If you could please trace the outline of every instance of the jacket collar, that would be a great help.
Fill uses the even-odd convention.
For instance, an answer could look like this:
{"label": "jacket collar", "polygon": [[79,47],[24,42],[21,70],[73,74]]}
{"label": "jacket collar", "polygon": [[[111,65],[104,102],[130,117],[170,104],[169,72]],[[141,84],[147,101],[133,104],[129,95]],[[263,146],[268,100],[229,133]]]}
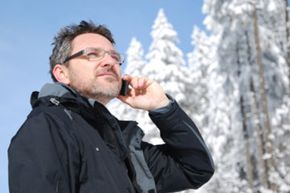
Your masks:
{"label": "jacket collar", "polygon": [[49,96],[51,96],[64,97],[62,96],[69,94],[67,93],[75,94],[73,95],[77,94],[77,92],[68,86],[60,83],[46,83],[41,89],[39,93],[38,98]]}
{"label": "jacket collar", "polygon": [[101,105],[102,107],[103,105],[94,99],[88,98],[85,97],[80,95],[77,91],[70,87],[64,84],[60,83],[47,83],[40,89],[39,93],[38,91],[34,91],[31,95],[30,101],[33,108],[35,104],[39,99],[41,99],[50,97],[54,97],[61,98],[69,100],[73,100],[86,106],[90,106],[89,105],[93,107]]}

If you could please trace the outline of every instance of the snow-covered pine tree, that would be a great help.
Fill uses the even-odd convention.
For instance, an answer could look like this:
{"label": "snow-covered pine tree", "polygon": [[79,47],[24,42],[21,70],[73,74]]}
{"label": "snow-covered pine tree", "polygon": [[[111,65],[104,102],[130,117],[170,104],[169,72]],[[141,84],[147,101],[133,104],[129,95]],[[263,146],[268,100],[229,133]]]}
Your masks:
{"label": "snow-covered pine tree", "polygon": [[[213,153],[214,161],[217,166],[222,165],[222,150],[225,145],[225,137],[229,131],[230,123],[229,111],[227,103],[224,99],[225,98],[223,88],[224,79],[219,73],[216,55],[217,51],[217,37],[213,36],[207,36],[206,33],[195,27],[193,28],[192,39],[193,51],[188,54],[188,61],[189,73],[188,77],[189,83],[186,87],[187,98],[189,101],[191,107],[193,107],[191,113],[202,133],[205,140],[209,146],[211,152]],[[196,191],[200,193],[213,192],[221,192],[220,188],[216,188],[220,182],[220,176],[221,172],[216,172],[214,176],[209,183]],[[216,117],[211,116],[214,111],[216,113]],[[209,100],[214,98],[216,100]]]}
{"label": "snow-covered pine tree", "polygon": [[[182,70],[184,68],[185,64],[182,51],[177,47],[178,42],[179,42],[177,34],[172,25],[168,21],[165,14],[163,9],[160,9],[152,27],[151,35],[152,39],[152,42],[147,53],[146,58],[148,62],[145,67],[142,73],[152,79],[153,79],[159,83],[169,95],[171,95],[184,107],[186,103],[186,99],[184,94],[185,88],[185,78],[184,74]],[[150,135],[148,139],[151,141],[159,142],[159,132],[153,125],[148,132]]]}
{"label": "snow-covered pine tree", "polygon": [[[128,56],[127,65],[125,73],[136,75],[146,76],[156,81],[161,84],[166,92],[174,97],[183,107],[188,108],[184,94],[185,92],[185,81],[186,77],[183,70],[185,66],[185,62],[183,58],[183,53],[176,45],[178,42],[177,34],[172,25],[168,22],[163,9],[160,9],[152,27],[151,35],[153,40],[150,46],[148,54],[146,56],[148,62],[144,62],[143,57],[143,49],[140,48],[140,44],[133,39],[127,52]],[[139,124],[144,129],[145,135],[144,140],[155,144],[162,143],[158,130],[152,123],[147,114],[147,112],[135,110],[130,110],[117,102],[114,102],[110,105],[113,113],[119,118],[124,119],[135,117]],[[134,116],[131,116],[133,111]]]}
{"label": "snow-covered pine tree", "polygon": [[[275,4],[277,8],[281,1],[275,0],[258,1],[240,0],[229,0],[225,1],[217,0],[205,0],[204,5],[204,10],[208,15],[205,22],[209,30],[211,30],[218,40],[217,58],[219,73],[225,80],[223,84],[223,90],[226,94],[224,99],[230,107],[230,122],[229,133],[224,136],[226,141],[224,149],[220,149],[222,157],[217,166],[217,174],[221,183],[215,183],[221,192],[255,192],[260,191],[285,192],[289,191],[289,185],[285,179],[287,177],[283,171],[277,163],[277,161],[282,161],[284,169],[289,170],[285,163],[285,157],[290,157],[285,155],[285,150],[283,155],[284,159],[280,159],[275,151],[282,143],[284,148],[289,149],[281,138],[273,143],[273,137],[276,137],[275,130],[283,130],[285,134],[289,128],[289,113],[286,109],[288,98],[288,70],[281,44],[277,44],[277,42],[284,42],[280,32],[274,25],[281,17],[270,10],[274,10],[278,13],[284,10],[278,9],[271,9]],[[282,116],[287,124],[279,128],[275,126],[277,121],[281,123]],[[213,115],[209,120],[214,120],[217,113],[211,105]],[[277,114],[279,108],[280,115],[280,119],[276,118]],[[288,112],[288,120],[284,117]],[[255,18],[255,11],[258,6],[257,13]],[[275,119],[275,125],[271,122]],[[209,100],[216,100],[214,97]],[[243,179],[242,183],[238,182]],[[210,121],[211,124],[215,123]]]}
{"label": "snow-covered pine tree", "polygon": [[269,169],[271,184],[275,186],[271,189],[278,192],[290,192],[290,165],[289,161],[290,155],[290,144],[286,142],[290,135],[290,115],[289,108],[290,110],[289,101],[289,63],[287,66],[287,61],[289,62],[289,28],[287,28],[287,19],[288,9],[286,5],[289,4],[282,0],[270,0],[267,2],[257,4],[258,19],[260,19],[260,30],[261,48],[263,55],[262,62],[265,66],[265,71],[266,87],[269,100],[269,114],[271,123],[272,131],[271,135],[273,143],[273,167]]}
{"label": "snow-covered pine tree", "polygon": [[207,123],[205,113],[209,102],[207,97],[209,86],[207,81],[208,75],[208,70],[211,64],[214,60],[214,56],[215,52],[212,52],[212,42],[210,42],[209,37],[205,33],[195,26],[192,33],[192,41],[193,51],[187,54],[188,60],[188,65],[186,68],[185,72],[187,79],[185,90],[187,101],[190,107],[189,112],[197,121],[198,125],[201,125],[202,129]]}
{"label": "snow-covered pine tree", "polygon": [[153,79],[159,82],[168,93],[173,95],[178,102],[183,101],[185,96],[184,95],[184,81],[185,77],[181,70],[185,63],[182,52],[177,46],[178,42],[179,42],[177,34],[172,25],[168,21],[166,17],[163,9],[160,9],[152,27],[151,35],[152,37],[152,42],[150,46],[149,50],[146,56],[148,63],[145,67],[143,73]]}
{"label": "snow-covered pine tree", "polygon": [[135,76],[139,76],[142,75],[142,70],[144,69],[145,65],[144,54],[144,50],[142,44],[136,39],[138,38],[133,37],[130,44],[129,48],[127,50],[127,56],[126,58],[127,64],[125,72],[127,74]]}
{"label": "snow-covered pine tree", "polygon": [[[242,24],[238,22],[231,24],[232,18],[227,6],[232,6],[229,1],[205,1],[204,9],[208,15],[205,21],[207,28],[212,31],[212,35],[211,39],[214,39],[216,48],[213,50],[216,54],[216,58],[210,68],[209,79],[210,88],[208,96],[209,100],[208,114],[209,118],[209,128],[213,129],[213,134],[216,138],[211,145],[213,146],[215,159],[217,168],[216,174],[207,188],[214,192],[249,192],[247,184],[246,186],[247,170],[247,162],[250,157],[250,147],[248,144],[249,141],[246,137],[247,130],[242,129],[243,123],[241,119],[240,102],[241,98],[238,78],[240,74],[238,55],[242,53],[241,51],[246,44],[241,41],[239,45],[237,42],[244,37],[236,32],[237,28]],[[245,70],[243,75],[245,76],[250,70]],[[237,6],[234,8],[240,10]]]}

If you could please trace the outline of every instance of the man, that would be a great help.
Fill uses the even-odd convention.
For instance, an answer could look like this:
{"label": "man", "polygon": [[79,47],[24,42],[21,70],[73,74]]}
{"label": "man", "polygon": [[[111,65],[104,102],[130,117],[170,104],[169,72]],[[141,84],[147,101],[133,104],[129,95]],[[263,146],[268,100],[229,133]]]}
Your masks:
{"label": "man", "polygon": [[[54,40],[54,47],[50,60],[50,70],[54,83],[45,85],[40,91],[32,94],[31,101],[33,109],[25,122],[12,140],[9,149],[9,181],[10,193],[111,193],[144,192],[148,193],[161,192],[170,192],[199,187],[208,181],[213,174],[214,168],[211,157],[203,140],[196,126],[171,97],[165,94],[160,85],[153,81],[144,77],[134,77],[127,75],[122,78],[131,85],[126,96],[119,95],[122,80],[120,69],[123,59],[114,46],[114,42],[111,32],[105,27],[101,25],[97,26],[91,22],[82,21],[79,25],[71,25],[64,28],[58,33]],[[160,131],[165,144],[156,146],[152,145],[141,140],[143,133],[134,121],[118,121],[104,106],[111,100],[116,97],[132,107],[149,111],[149,115]]]}

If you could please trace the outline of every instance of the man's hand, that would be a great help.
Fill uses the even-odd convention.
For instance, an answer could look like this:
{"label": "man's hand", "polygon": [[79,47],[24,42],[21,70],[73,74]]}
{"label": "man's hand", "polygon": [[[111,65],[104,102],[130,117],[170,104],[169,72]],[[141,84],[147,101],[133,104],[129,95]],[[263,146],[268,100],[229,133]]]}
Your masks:
{"label": "man's hand", "polygon": [[130,87],[127,95],[123,96],[119,95],[118,99],[134,108],[139,109],[148,110],[148,111],[163,107],[169,104],[169,102],[170,102],[161,86],[152,80],[149,79],[145,77],[133,77],[128,75],[124,75],[123,79],[129,82]]}

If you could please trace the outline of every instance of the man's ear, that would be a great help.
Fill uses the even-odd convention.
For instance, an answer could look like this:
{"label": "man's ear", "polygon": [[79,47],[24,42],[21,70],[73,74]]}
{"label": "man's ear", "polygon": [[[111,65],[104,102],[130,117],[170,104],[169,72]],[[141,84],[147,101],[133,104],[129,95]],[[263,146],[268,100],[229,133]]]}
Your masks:
{"label": "man's ear", "polygon": [[68,74],[68,69],[65,65],[57,64],[56,64],[53,69],[52,72],[55,78],[58,82],[63,83],[67,85],[71,82],[70,81]]}

